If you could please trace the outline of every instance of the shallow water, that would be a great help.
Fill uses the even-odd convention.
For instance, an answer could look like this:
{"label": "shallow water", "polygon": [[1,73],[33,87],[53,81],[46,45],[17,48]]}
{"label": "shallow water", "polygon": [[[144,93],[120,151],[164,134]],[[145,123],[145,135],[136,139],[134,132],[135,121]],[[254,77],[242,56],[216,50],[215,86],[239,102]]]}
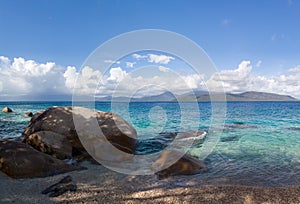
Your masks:
{"label": "shallow water", "polygon": [[[197,182],[225,184],[265,185],[274,186],[300,185],[300,103],[296,102],[229,102],[227,105],[227,113],[224,127],[218,126],[210,129],[211,121],[211,103],[198,103],[200,112],[200,118],[198,112],[194,111],[195,103],[185,103],[184,105],[176,103],[130,103],[127,110],[126,104],[120,103],[113,104],[102,102],[96,102],[96,109],[104,111],[111,111],[115,112],[123,117],[135,127],[141,140],[137,149],[137,154],[145,154],[161,150],[167,146],[174,138],[174,134],[178,131],[185,131],[198,129],[208,131],[207,139],[214,138],[217,130],[223,130],[219,140],[216,146],[211,153],[205,160],[208,167],[208,171],[196,176],[184,178],[182,179],[197,179]],[[10,139],[18,137],[27,125],[30,119],[20,115],[31,110],[33,112],[53,106],[60,106],[73,105],[69,102],[0,102],[0,108],[7,106],[11,107],[15,113],[10,114],[0,113],[0,138],[6,138]],[[197,156],[201,155],[204,147],[207,145],[204,140],[204,144],[197,144],[189,149],[190,154]]]}

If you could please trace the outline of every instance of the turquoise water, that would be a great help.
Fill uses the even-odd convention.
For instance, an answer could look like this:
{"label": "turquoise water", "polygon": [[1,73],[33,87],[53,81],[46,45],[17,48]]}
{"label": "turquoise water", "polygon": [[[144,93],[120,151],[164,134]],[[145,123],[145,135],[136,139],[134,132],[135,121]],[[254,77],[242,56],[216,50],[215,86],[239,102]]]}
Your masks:
{"label": "turquoise water", "polygon": [[[230,184],[272,186],[300,185],[300,103],[296,102],[228,102],[227,107],[226,118],[222,133],[216,146],[211,153],[204,161],[208,167],[208,171],[199,175],[180,179],[211,184]],[[207,138],[213,137],[214,129],[209,129],[211,124],[211,103],[198,103],[200,115],[194,109],[196,103],[185,103],[183,108],[177,103],[157,103],[153,102],[149,103],[130,103],[127,109],[126,104],[120,103],[113,104],[101,102],[97,102],[95,107],[99,110],[116,112],[132,124],[136,129],[141,140],[139,145],[136,150],[138,154],[146,154],[154,151],[158,151],[165,147],[174,137],[177,131],[185,131],[198,129],[209,131]],[[11,107],[15,113],[10,114],[0,113],[0,138],[12,139],[18,137],[27,125],[30,119],[19,115],[29,111],[33,112],[53,106],[65,106],[72,105],[71,102],[0,102],[0,108],[7,106]],[[195,145],[189,149],[190,154],[198,157],[205,143]]]}

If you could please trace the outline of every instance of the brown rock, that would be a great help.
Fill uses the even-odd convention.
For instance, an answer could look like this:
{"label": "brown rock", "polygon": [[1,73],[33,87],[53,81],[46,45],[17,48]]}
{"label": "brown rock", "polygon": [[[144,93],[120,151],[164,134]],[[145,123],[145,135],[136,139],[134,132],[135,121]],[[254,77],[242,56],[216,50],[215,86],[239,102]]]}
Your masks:
{"label": "brown rock", "polygon": [[27,117],[32,117],[33,115],[33,113],[31,112],[27,112],[23,115]]}
{"label": "brown rock", "polygon": [[30,121],[31,122],[36,120],[41,114],[45,112],[45,110],[40,110],[36,112],[35,113],[32,117]]}
{"label": "brown rock", "polygon": [[0,141],[0,170],[9,176],[13,178],[25,178],[44,177],[58,174],[76,170],[81,170],[86,168],[70,165],[58,159],[56,159],[51,156],[38,151],[26,144],[12,141]]}
{"label": "brown rock", "polygon": [[[43,131],[49,131],[57,133],[64,136],[69,142],[73,148],[73,156],[75,156],[74,154],[82,154],[85,150],[81,142],[78,137],[77,132],[80,131],[80,135],[87,137],[87,140],[94,142],[103,142],[103,140],[99,140],[97,136],[98,131],[94,129],[95,125],[92,120],[84,115],[79,114],[75,114],[76,118],[83,124],[80,130],[76,129],[73,120],[73,111],[72,107],[52,107],[44,111],[36,113],[32,118],[30,123],[23,133],[25,140],[32,134],[36,132]],[[115,114],[107,112],[97,111],[95,113],[97,118],[96,122],[97,127],[100,127],[107,140],[114,144],[115,147],[121,150],[129,150],[125,152],[132,152],[137,142],[137,134],[135,130],[132,126],[119,116]],[[93,110],[87,109],[83,109],[83,111],[91,111]]]}
{"label": "brown rock", "polygon": [[6,113],[10,113],[13,112],[11,108],[7,107],[6,107],[2,109],[2,112]]}
{"label": "brown rock", "polygon": [[180,152],[175,150],[165,150],[152,165],[152,170],[156,172],[155,174],[161,179],[177,175],[190,175],[197,174],[206,169],[206,168],[202,161],[190,156],[186,154],[182,156],[183,153]]}
{"label": "brown rock", "polygon": [[62,159],[71,158],[72,156],[72,147],[70,143],[63,135],[55,133],[56,132],[46,131],[41,131],[31,134],[23,141],[33,147],[39,151],[40,151],[55,157],[55,158]]}

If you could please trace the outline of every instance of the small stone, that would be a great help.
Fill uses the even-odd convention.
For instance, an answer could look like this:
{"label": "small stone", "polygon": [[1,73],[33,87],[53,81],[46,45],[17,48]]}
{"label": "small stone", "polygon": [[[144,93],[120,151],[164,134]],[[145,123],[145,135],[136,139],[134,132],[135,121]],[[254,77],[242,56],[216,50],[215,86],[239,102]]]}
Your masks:
{"label": "small stone", "polygon": [[69,191],[76,191],[77,189],[77,188],[76,184],[72,182],[72,178],[71,176],[67,176],[62,179],[62,180],[57,183],[52,185],[40,193],[45,194],[49,194],[49,197],[56,197],[61,195]]}
{"label": "small stone", "polygon": [[26,112],[24,115],[24,116],[31,117],[33,116],[33,113],[31,112]]}

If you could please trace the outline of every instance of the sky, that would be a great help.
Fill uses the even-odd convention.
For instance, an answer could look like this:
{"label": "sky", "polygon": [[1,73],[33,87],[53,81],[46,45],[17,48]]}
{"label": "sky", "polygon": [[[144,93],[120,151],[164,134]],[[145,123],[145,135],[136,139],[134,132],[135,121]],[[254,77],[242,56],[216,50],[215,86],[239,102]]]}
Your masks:
{"label": "sky", "polygon": [[[203,89],[205,84],[214,85],[217,80],[215,75],[206,79],[200,74],[181,71],[189,68],[179,59],[167,53],[150,52],[146,53],[134,53],[145,57],[137,59],[134,54],[129,55],[117,63],[111,65],[110,69],[105,74],[93,67],[83,66],[86,59],[98,46],[114,37],[127,32],[143,29],[161,29],[171,31],[185,36],[193,41],[203,48],[215,65],[226,92],[263,91],[290,95],[300,98],[300,1],[292,0],[266,0],[262,1],[214,0],[209,1],[185,0],[150,0],[112,0],[100,1],[68,0],[0,0],[0,100],[28,100],[29,98],[39,100],[51,95],[52,99],[60,95],[71,96],[74,86],[85,94],[90,94],[94,93],[102,95],[110,95],[118,87],[122,87],[122,93],[126,94],[126,88],[134,91],[139,87],[154,84],[156,88],[151,85],[152,91],[144,91],[141,95],[154,94],[169,90],[180,93],[192,89]],[[133,76],[129,73],[141,66],[149,66],[153,73],[148,76]],[[179,86],[180,82],[174,73],[180,74],[181,81],[185,82],[184,88]],[[130,80],[131,88],[123,86],[126,80]],[[165,80],[171,80],[177,83],[166,84]],[[216,87],[215,91],[220,91],[220,87]]]}

